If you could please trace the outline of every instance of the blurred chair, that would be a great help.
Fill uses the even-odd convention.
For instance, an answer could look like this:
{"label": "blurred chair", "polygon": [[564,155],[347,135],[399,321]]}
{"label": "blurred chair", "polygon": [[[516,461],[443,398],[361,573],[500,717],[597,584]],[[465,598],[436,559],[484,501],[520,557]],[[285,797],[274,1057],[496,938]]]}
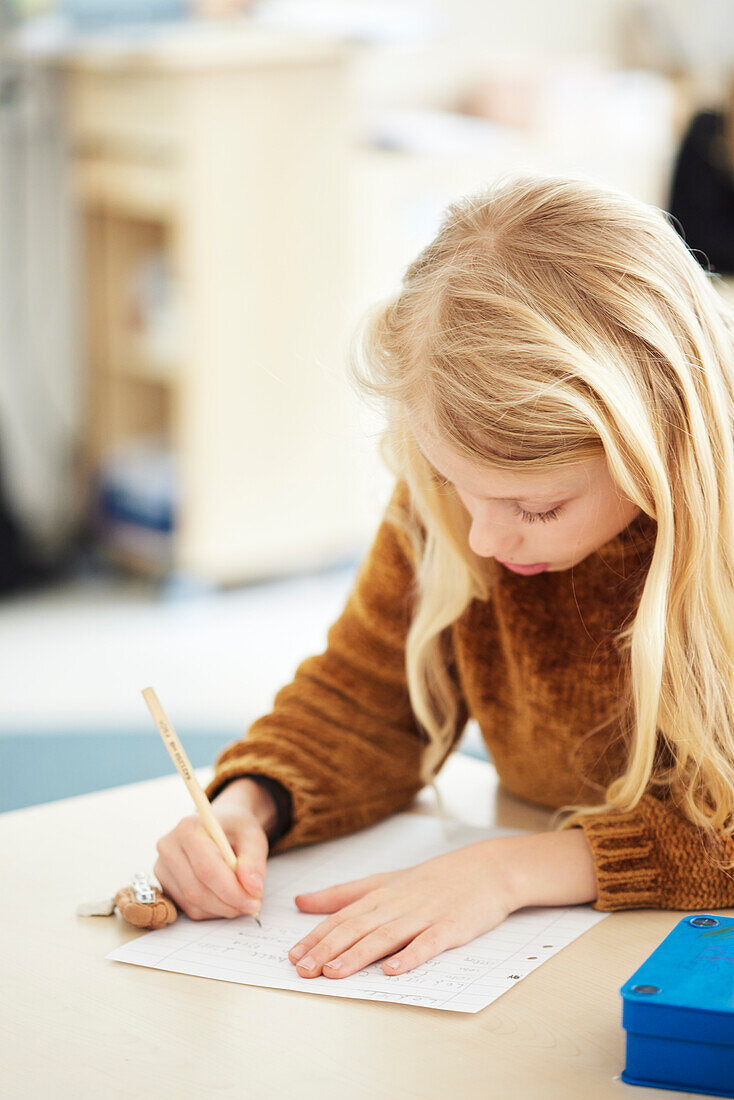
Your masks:
{"label": "blurred chair", "polygon": [[14,525],[41,558],[51,562],[61,556],[75,533],[79,514],[74,448],[80,424],[78,343],[75,289],[76,232],[66,182],[66,157],[63,120],[64,102],[59,76],[49,67],[30,60],[0,54],[0,429],[3,441],[2,470],[7,525]]}
{"label": "blurred chair", "polygon": [[680,146],[674,167],[669,204],[669,211],[675,220],[674,224],[701,265],[723,275],[734,274],[734,79],[731,79],[727,101],[723,107],[699,110],[691,119]]}

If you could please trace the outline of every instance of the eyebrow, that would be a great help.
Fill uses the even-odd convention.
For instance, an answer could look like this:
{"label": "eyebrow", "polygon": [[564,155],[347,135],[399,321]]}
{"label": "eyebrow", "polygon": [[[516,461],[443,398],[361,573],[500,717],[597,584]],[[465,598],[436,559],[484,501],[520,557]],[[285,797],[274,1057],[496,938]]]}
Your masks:
{"label": "eyebrow", "polygon": [[517,496],[487,497],[481,498],[492,501],[509,501],[513,502],[524,501],[530,501],[539,502],[544,496],[549,500],[555,500],[563,498],[569,494],[570,490],[565,490],[558,493],[551,494],[546,491],[541,491],[535,496],[531,494],[525,494]]}
{"label": "eyebrow", "polygon": [[[550,501],[562,502],[581,488],[580,482],[566,486],[557,492],[553,492],[549,489],[538,489],[538,496],[533,496],[529,494],[512,495],[496,497],[482,497],[482,499],[493,501],[506,501],[518,503],[524,501],[531,501],[535,503],[540,503],[543,496],[547,498],[546,503]],[[437,475],[448,483],[455,484],[443,475],[419,444],[418,449]]]}
{"label": "eyebrow", "polygon": [[[539,489],[536,496],[530,493],[493,497],[482,497],[481,499],[492,501],[507,501],[511,502],[532,501],[539,504],[544,497],[548,501],[560,501],[566,499],[579,489],[580,485],[568,485],[553,493],[550,489]],[[438,474],[445,481],[454,484],[451,480],[444,477],[444,475]]]}

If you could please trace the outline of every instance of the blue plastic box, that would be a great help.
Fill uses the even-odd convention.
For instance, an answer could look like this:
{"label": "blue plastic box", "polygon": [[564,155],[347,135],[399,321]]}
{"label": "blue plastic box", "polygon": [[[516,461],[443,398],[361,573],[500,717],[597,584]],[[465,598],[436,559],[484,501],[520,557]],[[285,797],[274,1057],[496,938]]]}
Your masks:
{"label": "blue plastic box", "polygon": [[626,1083],[734,1098],[734,918],[695,913],[682,919],[621,989],[623,1001],[623,1025],[627,1033],[626,1066],[620,1077]]}

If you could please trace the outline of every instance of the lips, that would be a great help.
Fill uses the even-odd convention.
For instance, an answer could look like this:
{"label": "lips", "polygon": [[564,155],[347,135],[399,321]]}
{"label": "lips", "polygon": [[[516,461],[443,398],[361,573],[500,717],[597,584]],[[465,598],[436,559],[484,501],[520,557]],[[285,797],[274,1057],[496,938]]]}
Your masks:
{"label": "lips", "polygon": [[536,563],[529,565],[518,565],[507,562],[500,561],[500,563],[512,571],[524,575],[533,575],[545,571],[549,564],[548,562]]}

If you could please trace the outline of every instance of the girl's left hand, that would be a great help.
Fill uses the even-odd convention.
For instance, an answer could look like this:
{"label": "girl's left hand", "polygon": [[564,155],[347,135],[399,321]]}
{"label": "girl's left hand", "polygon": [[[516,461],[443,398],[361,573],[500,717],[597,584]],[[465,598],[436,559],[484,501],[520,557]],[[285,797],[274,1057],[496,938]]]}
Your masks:
{"label": "girl's left hand", "polygon": [[289,951],[289,959],[296,964],[301,977],[324,976],[334,978],[349,976],[376,960],[397,952],[383,962],[383,972],[390,975],[408,971],[448,949],[460,946],[498,925],[522,903],[516,899],[513,866],[504,838],[491,838],[447,853],[410,868],[375,875],[294,897],[302,913],[332,913]]}

